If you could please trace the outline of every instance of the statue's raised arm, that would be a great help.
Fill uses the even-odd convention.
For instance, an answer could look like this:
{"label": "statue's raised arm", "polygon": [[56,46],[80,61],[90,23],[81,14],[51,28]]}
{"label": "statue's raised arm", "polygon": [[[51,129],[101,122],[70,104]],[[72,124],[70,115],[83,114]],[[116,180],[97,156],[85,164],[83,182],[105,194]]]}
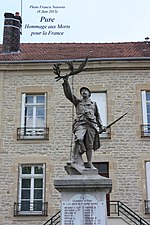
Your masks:
{"label": "statue's raised arm", "polygon": [[72,92],[71,87],[70,89],[70,85],[68,81],[68,76],[64,77],[66,78],[63,78],[64,81],[62,85],[63,85],[63,87],[64,93],[67,99],[68,99],[76,106],[79,100],[78,99]]}

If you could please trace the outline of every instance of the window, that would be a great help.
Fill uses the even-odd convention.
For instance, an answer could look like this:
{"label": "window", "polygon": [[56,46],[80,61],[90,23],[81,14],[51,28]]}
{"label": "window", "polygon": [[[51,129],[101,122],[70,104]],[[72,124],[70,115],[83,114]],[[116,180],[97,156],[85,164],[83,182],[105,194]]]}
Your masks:
{"label": "window", "polygon": [[145,200],[145,213],[150,213],[150,162],[146,162],[146,180],[147,194],[147,200]]}
{"label": "window", "polygon": [[18,137],[18,139],[29,139],[33,138],[40,139],[48,139],[48,130],[46,127],[46,95],[45,93],[41,94],[24,94],[26,93],[22,94],[22,103],[21,122],[21,128],[18,128],[18,133],[17,131]]}
{"label": "window", "polygon": [[98,170],[98,174],[102,176],[110,178],[109,177],[109,163],[107,162],[93,162],[94,168],[95,166]]}
{"label": "window", "polygon": [[45,179],[45,165],[43,164],[35,165],[20,165],[19,170],[19,186],[18,205],[16,202],[15,206],[15,210],[13,210],[17,213],[14,215],[45,215],[46,207],[45,203],[44,202]]}
{"label": "window", "polygon": [[[102,122],[103,125],[106,126],[108,125],[107,116],[107,93],[105,92],[92,92],[91,95],[91,100],[97,103],[97,104],[101,118]],[[110,137],[110,130],[106,130],[108,131],[103,133],[102,132],[101,137]]]}
{"label": "window", "polygon": [[143,124],[141,126],[141,136],[143,137],[150,136],[150,91],[142,91],[142,104],[143,120]]}

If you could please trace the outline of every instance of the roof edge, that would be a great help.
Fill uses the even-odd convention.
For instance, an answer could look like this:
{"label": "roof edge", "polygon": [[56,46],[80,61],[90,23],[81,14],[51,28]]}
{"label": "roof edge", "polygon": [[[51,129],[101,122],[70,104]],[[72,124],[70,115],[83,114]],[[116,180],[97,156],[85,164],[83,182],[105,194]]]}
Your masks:
{"label": "roof edge", "polygon": [[[49,63],[64,62],[71,61],[75,62],[79,62],[83,61],[84,58],[79,58],[81,59],[71,59],[55,60],[23,60],[11,61],[13,60],[7,61],[0,61],[0,64],[12,64],[29,63]],[[140,60],[138,61],[150,60],[150,57],[125,57],[123,58],[89,58],[88,61],[93,61],[91,62],[96,61],[135,61]]]}

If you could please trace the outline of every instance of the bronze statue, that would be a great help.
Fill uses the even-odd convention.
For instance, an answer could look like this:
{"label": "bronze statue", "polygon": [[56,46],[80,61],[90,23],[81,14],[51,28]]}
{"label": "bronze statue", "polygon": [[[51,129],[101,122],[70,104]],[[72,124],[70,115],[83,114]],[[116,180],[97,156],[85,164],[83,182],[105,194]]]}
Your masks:
{"label": "bronze statue", "polygon": [[65,76],[61,76],[60,73],[60,68],[61,64],[54,64],[54,73],[58,75],[55,77],[56,81],[62,79],[64,80],[63,85],[63,87],[66,98],[70,100],[74,105],[76,109],[76,119],[75,119],[73,124],[74,142],[75,142],[73,152],[73,158],[72,163],[75,164],[79,165],[84,168],[84,164],[82,156],[84,152],[86,154],[87,160],[86,167],[89,168],[93,168],[92,161],[92,152],[93,150],[97,150],[100,146],[100,141],[99,134],[102,130],[104,131],[105,129],[102,124],[102,123],[96,102],[91,101],[90,96],[91,96],[91,92],[90,91],[87,87],[83,87],[80,89],[80,93],[82,97],[83,98],[79,99],[72,93],[68,80],[68,77],[75,74],[82,72],[87,62],[86,58],[85,61],[81,63],[81,64],[78,69],[74,69],[73,64],[72,62],[67,62],[68,65],[71,72]]}
{"label": "bronze statue", "polygon": [[79,164],[80,166],[84,166],[84,163],[82,158],[82,154],[86,152],[87,162],[86,167],[91,168],[93,168],[92,161],[92,152],[93,150],[97,150],[100,146],[99,132],[105,128],[103,128],[100,116],[96,102],[91,101],[90,96],[91,96],[91,92],[90,91],[87,87],[83,87],[80,89],[80,93],[82,97],[83,98],[79,99],[72,93],[68,80],[68,77],[65,77],[64,80],[63,87],[66,98],[70,100],[74,105],[76,109],[76,119],[74,120],[73,127],[74,139],[75,145],[74,143],[73,158],[73,163],[75,164]]}
{"label": "bronze statue", "polygon": [[102,123],[96,102],[94,102],[90,99],[91,93],[91,91],[86,87],[81,87],[80,91],[81,97],[80,99],[75,96],[72,92],[68,81],[69,76],[82,72],[87,62],[87,58],[86,58],[77,69],[75,69],[72,62],[67,62],[70,72],[69,74],[63,75],[65,76],[60,75],[61,73],[60,66],[61,68],[61,63],[54,64],[54,72],[57,76],[55,77],[56,81],[63,79],[63,88],[66,98],[72,102],[76,109],[76,117],[73,124],[74,142],[74,146],[71,165],[73,167],[79,171],[79,168],[85,168],[82,156],[85,152],[87,159],[86,168],[88,168],[95,169],[95,168],[92,163],[92,152],[93,150],[97,150],[100,146],[100,139],[99,134],[106,131],[109,128],[115,123],[123,117],[126,113],[110,124],[108,126],[104,127]]}

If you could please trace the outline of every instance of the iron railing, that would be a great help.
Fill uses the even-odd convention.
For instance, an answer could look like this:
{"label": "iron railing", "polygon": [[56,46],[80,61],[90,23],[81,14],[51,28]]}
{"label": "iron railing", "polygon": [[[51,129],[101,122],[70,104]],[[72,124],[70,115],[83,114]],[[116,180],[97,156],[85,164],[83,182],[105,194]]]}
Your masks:
{"label": "iron railing", "polygon": [[[109,204],[109,210],[110,208],[109,216],[118,215],[116,216],[121,216],[125,218],[129,221],[136,225],[150,225],[147,221],[143,219],[137,214],[124,204],[122,202],[118,201],[110,201],[106,203]],[[59,211],[51,218],[46,222],[42,225],[60,225],[60,211]]]}
{"label": "iron railing", "polygon": [[21,216],[34,215],[47,216],[48,208],[48,202],[31,203],[27,204],[23,203],[16,203],[15,201],[14,206],[14,216]]}
{"label": "iron railing", "polygon": [[24,127],[22,128],[17,128],[17,140],[38,139],[49,140],[49,128],[45,127]]}
{"label": "iron railing", "polygon": [[150,124],[143,124],[145,125],[141,125],[141,135],[142,139],[144,137],[149,137],[150,139]]}
{"label": "iron railing", "polygon": [[121,216],[120,215],[124,217],[129,220],[129,221],[134,223],[136,225],[150,225],[147,221],[142,218],[132,210],[124,204],[122,202],[118,201],[111,201],[109,202],[110,206],[110,215],[112,215],[116,214],[117,216]]}
{"label": "iron railing", "polygon": [[60,211],[58,212],[47,221],[42,225],[55,225],[60,224]]}

